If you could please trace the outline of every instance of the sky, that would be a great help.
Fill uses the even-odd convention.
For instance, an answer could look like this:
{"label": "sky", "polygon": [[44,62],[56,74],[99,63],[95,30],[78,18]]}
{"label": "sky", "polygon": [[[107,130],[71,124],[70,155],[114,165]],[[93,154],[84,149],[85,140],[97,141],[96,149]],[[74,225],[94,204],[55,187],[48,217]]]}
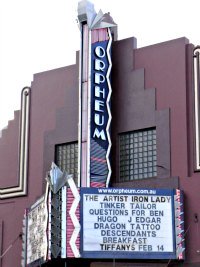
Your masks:
{"label": "sky", "polygon": [[[20,96],[22,88],[26,86],[30,86],[35,73],[41,72],[70,65],[75,63],[75,54],[80,45],[80,33],[77,24],[77,12],[78,0],[1,0],[0,3],[0,129],[4,128],[7,124],[9,120],[13,118],[14,110],[20,109]],[[138,48],[169,40],[185,36],[195,45],[200,45],[200,0],[122,0],[90,0],[94,5],[97,12],[101,9],[105,13],[109,12],[118,26],[118,40],[135,36],[137,39]]]}

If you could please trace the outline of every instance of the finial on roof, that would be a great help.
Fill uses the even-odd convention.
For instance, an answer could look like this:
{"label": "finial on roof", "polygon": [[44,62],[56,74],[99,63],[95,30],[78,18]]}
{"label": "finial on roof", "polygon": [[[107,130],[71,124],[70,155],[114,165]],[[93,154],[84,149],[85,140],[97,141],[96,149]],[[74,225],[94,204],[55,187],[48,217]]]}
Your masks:
{"label": "finial on roof", "polygon": [[80,23],[87,22],[88,26],[90,27],[96,15],[96,12],[94,8],[94,3],[93,5],[90,1],[86,0],[83,0],[78,3],[78,18]]}
{"label": "finial on roof", "polygon": [[89,28],[92,29],[109,28],[117,26],[117,24],[115,23],[110,15],[110,11],[109,13],[102,14],[104,13],[100,10],[97,14],[94,8],[94,6],[90,1],[86,0],[83,0],[78,3],[78,18],[80,23],[87,22]]}

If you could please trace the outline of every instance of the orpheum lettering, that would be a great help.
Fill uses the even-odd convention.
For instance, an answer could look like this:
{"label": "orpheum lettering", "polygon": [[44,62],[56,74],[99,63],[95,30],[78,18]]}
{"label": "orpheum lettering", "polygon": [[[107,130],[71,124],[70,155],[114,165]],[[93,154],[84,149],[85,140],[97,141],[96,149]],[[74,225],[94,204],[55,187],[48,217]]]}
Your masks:
{"label": "orpheum lettering", "polygon": [[106,132],[105,134],[106,124],[105,116],[106,108],[106,95],[104,85],[106,81],[106,78],[107,70],[105,61],[106,57],[106,53],[105,49],[101,46],[97,46],[94,51],[95,58],[94,67],[95,72],[94,75],[94,85],[92,89],[93,91],[94,89],[94,116],[93,120],[95,124],[94,130],[92,134],[93,138],[97,138],[102,140],[105,141],[106,139]]}

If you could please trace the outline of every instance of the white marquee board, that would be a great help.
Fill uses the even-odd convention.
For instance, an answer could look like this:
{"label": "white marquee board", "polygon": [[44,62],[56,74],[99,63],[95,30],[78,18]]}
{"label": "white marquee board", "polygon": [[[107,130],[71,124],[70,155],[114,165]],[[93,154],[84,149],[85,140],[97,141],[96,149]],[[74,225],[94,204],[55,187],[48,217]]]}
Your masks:
{"label": "white marquee board", "polygon": [[125,189],[113,188],[106,189],[88,188],[81,188],[82,205],[81,210],[82,240],[82,256],[90,258],[143,258],[161,259],[176,258],[176,245],[174,211],[174,190]]}

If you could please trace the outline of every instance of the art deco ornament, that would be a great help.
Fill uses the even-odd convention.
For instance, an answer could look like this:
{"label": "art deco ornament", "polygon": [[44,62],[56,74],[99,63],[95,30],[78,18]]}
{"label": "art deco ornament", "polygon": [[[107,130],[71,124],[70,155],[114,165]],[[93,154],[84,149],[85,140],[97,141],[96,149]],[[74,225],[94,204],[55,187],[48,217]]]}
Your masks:
{"label": "art deco ornament", "polygon": [[83,0],[78,3],[78,18],[80,23],[87,22],[89,29],[94,30],[92,29],[96,29],[109,28],[117,26],[117,25],[113,20],[109,13],[102,14],[104,13],[100,10],[99,9],[98,15],[96,12],[92,3],[86,0]]}
{"label": "art deco ornament", "polygon": [[67,182],[68,176],[68,173],[66,171],[62,172],[58,166],[53,162],[52,163],[51,168],[48,174],[46,179],[49,184],[52,191],[55,195]]}

